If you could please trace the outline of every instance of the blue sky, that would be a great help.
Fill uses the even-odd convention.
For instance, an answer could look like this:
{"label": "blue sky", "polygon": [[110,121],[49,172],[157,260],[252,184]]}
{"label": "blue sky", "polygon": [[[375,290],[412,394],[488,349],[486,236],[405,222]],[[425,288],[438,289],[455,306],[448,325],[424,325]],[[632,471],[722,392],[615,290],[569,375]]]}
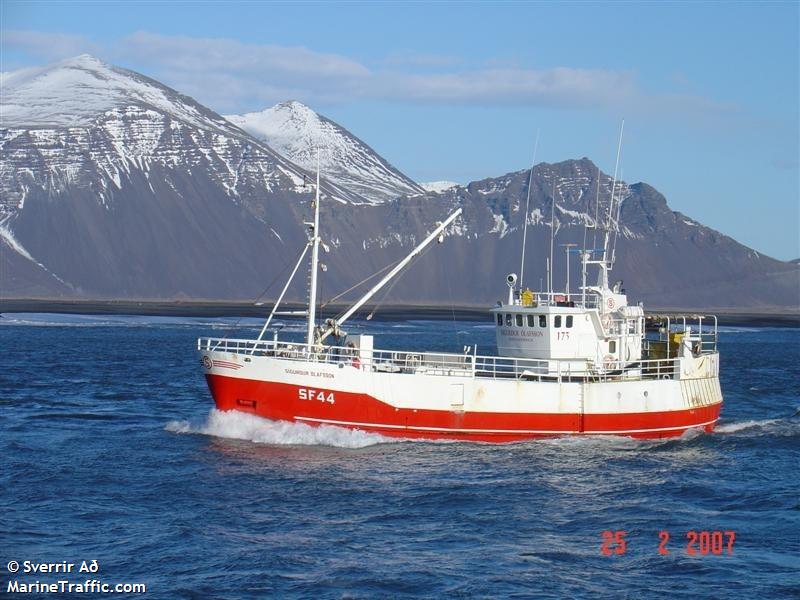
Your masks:
{"label": "blue sky", "polygon": [[721,3],[420,3],[12,2],[1,3],[3,70],[41,64],[85,52],[154,77],[223,113],[259,110],[284,99],[298,99],[350,129],[401,170],[418,181],[448,179],[463,183],[529,167],[536,129],[541,130],[538,159],[550,162],[586,156],[612,172],[619,121],[626,120],[621,173],[627,182],[645,181],[664,193],[671,207],[778,259],[800,258],[800,97],[800,2]]}

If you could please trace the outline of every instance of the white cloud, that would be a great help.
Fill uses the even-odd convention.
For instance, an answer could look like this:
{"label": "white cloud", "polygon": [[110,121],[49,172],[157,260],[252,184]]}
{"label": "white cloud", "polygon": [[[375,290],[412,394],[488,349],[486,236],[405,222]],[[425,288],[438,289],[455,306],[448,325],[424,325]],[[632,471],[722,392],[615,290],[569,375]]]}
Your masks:
{"label": "white cloud", "polygon": [[251,76],[261,73],[284,77],[301,78],[317,77],[328,78],[359,78],[369,75],[369,70],[358,62],[338,55],[315,52],[306,48],[261,44],[247,44],[237,40],[222,38],[196,38],[185,36],[168,36],[143,32],[137,32],[121,40],[118,51],[121,55],[142,60],[153,61],[166,68],[202,73],[212,70],[219,70]]}
{"label": "white cloud", "polygon": [[57,60],[85,53],[94,54],[100,52],[101,48],[98,44],[92,42],[84,36],[60,33],[54,33],[25,30],[10,30],[2,32],[2,44],[7,47],[16,49],[46,60]]}
{"label": "white cloud", "polygon": [[422,102],[468,104],[507,104],[543,106],[565,108],[596,108],[629,103],[639,95],[631,73],[602,70],[591,70],[560,67],[553,69],[484,69],[455,73],[415,75],[393,73],[378,75],[380,95]]}
{"label": "white cloud", "polygon": [[94,52],[109,61],[141,71],[222,112],[253,110],[287,99],[296,99],[318,105],[373,99],[412,103],[493,106],[510,105],[547,107],[565,109],[601,109],[685,114],[714,112],[726,107],[703,98],[685,95],[648,94],[637,85],[635,72],[630,71],[563,67],[540,69],[496,65],[469,68],[455,58],[409,53],[388,56],[373,70],[358,61],[342,55],[318,52],[304,47],[245,43],[234,39],[170,36],[140,31],[126,37],[103,50],[79,36],[28,31],[5,32],[4,44],[49,60],[66,57],[85,51]]}

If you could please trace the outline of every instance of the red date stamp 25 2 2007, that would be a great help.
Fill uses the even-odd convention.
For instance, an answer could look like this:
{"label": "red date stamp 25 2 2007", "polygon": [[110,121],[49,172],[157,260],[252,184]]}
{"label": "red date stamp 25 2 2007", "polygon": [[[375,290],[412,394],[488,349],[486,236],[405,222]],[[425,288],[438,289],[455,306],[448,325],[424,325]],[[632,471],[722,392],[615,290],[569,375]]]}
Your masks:
{"label": "red date stamp 25 2 2007", "polygon": [[[686,542],[682,549],[689,556],[728,555],[733,554],[734,543],[737,535],[734,531],[692,531],[685,533]],[[627,552],[629,544],[626,538],[627,532],[623,530],[608,530],[602,532],[602,542],[600,548],[601,553],[605,556],[623,555]],[[672,535],[667,531],[663,530],[659,532],[659,542],[656,548],[659,555],[667,555],[671,552],[668,546]]]}

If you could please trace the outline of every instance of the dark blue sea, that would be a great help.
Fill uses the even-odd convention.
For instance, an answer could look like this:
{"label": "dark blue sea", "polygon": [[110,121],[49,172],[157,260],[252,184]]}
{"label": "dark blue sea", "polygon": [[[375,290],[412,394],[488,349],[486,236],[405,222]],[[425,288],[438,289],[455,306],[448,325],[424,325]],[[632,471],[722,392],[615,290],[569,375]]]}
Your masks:
{"label": "dark blue sea", "polygon": [[[557,439],[505,445],[392,441],[370,434],[265,421],[254,417],[214,412],[194,348],[199,335],[255,336],[258,321],[5,314],[0,321],[0,459],[0,597],[99,597],[93,593],[13,594],[12,583],[57,582],[145,583],[143,598],[662,598],[667,596],[713,598],[799,598],[800,587],[800,329],[723,327],[721,331],[723,418],[715,434],[690,433],[673,442],[605,438]],[[490,322],[371,321],[377,347],[434,347],[458,351],[477,342],[479,353],[492,351],[494,334]],[[73,573],[25,573],[26,561],[74,563]],[[298,337],[300,324],[289,324],[283,332]],[[76,572],[85,560],[96,571]]]}

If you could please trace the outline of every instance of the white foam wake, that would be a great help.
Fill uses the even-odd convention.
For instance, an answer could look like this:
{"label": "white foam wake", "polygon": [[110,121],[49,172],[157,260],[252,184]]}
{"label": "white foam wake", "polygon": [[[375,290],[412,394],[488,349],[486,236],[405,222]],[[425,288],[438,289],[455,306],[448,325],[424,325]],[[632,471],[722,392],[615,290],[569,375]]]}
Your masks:
{"label": "white foam wake", "polygon": [[295,423],[284,421],[274,421],[236,411],[222,411],[211,409],[207,419],[199,424],[184,420],[178,421],[171,421],[164,427],[167,431],[184,434],[200,434],[233,439],[248,440],[256,443],[278,445],[320,445],[347,448],[361,448],[382,443],[392,443],[397,441],[378,434],[326,425],[314,427],[301,423]]}
{"label": "white foam wake", "polygon": [[740,422],[718,425],[715,429],[715,433],[733,433],[754,428],[762,428],[779,423],[780,419],[768,419],[766,420],[751,420]]}

